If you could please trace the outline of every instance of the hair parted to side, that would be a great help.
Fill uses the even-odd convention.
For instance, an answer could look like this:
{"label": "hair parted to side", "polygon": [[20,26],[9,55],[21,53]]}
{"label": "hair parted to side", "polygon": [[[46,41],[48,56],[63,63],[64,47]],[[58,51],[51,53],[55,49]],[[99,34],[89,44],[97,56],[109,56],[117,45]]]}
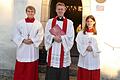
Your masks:
{"label": "hair parted to side", "polygon": [[28,9],[33,10],[34,10],[34,13],[36,13],[36,11],[35,7],[31,6],[27,6],[26,9],[26,13]]}
{"label": "hair parted to side", "polygon": [[64,6],[65,8],[65,4],[62,2],[57,2],[56,7],[59,6]]}
{"label": "hair parted to side", "polygon": [[[97,35],[96,25],[96,21],[94,16],[92,15],[88,15],[85,20],[86,22],[88,19],[92,19],[95,23],[93,26],[93,31],[94,29],[93,34],[96,35]],[[83,33],[85,34],[87,33],[85,33],[88,28],[87,24],[85,24],[85,26],[83,30]]]}

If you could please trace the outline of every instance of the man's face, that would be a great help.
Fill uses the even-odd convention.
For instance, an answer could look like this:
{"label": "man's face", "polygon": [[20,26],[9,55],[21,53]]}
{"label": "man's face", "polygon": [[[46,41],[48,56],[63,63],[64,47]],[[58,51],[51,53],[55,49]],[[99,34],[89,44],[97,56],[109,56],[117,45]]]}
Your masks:
{"label": "man's face", "polygon": [[61,6],[59,4],[56,8],[57,15],[60,16],[64,16],[64,14],[66,10],[65,6]]}
{"label": "man's face", "polygon": [[28,18],[33,18],[35,14],[35,11],[31,9],[28,8],[26,12]]}

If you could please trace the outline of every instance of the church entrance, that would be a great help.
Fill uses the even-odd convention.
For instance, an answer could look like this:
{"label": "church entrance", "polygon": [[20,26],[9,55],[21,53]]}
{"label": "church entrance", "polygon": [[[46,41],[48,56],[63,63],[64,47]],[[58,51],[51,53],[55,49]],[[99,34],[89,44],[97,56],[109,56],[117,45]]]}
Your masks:
{"label": "church entrance", "polygon": [[[81,25],[82,23],[82,4],[81,0],[53,0],[51,1],[50,10],[50,18],[52,18],[56,16],[57,15],[55,10],[56,6],[57,1],[58,2],[62,2],[65,3],[65,4],[67,8],[65,15],[65,17],[66,17],[71,20],[72,20],[74,24],[75,36],[75,38],[77,34],[76,29],[80,23]],[[75,43],[71,51],[72,63],[77,64],[78,60],[78,52],[76,46],[76,45]]]}

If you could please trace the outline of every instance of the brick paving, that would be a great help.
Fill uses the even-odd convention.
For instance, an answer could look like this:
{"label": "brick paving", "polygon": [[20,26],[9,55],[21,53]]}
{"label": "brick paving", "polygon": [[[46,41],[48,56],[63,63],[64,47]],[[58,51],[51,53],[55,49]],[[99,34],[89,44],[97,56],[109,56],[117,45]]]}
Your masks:
{"label": "brick paving", "polygon": [[[13,80],[13,75],[11,76],[7,76],[1,75],[0,78],[0,80]],[[45,80],[45,73],[39,73],[39,80]],[[76,77],[74,76],[70,76],[70,80],[76,80]]]}
{"label": "brick paving", "polygon": [[[8,70],[0,70],[0,80],[13,80],[13,75],[14,71]],[[70,70],[70,80],[78,80],[76,79],[76,75],[77,67],[75,65],[71,65]],[[45,80],[45,75],[46,67],[44,64],[43,66],[39,66],[39,80]],[[120,71],[118,74],[118,76],[117,76],[113,78],[112,78],[109,76],[108,76],[101,74],[101,80],[120,80]]]}
{"label": "brick paving", "polygon": [[[14,71],[6,70],[0,70],[0,80],[13,80],[13,77]],[[45,75],[46,69],[46,65],[40,65],[39,68],[39,80],[45,80]],[[72,67],[75,67],[73,66],[71,67],[70,68],[70,73],[71,77],[70,75],[70,80],[76,80],[76,69]]]}
{"label": "brick paving", "polygon": [[[0,75],[0,80],[13,80],[13,74],[9,75],[2,74],[4,75]],[[105,77],[101,77],[101,80],[120,80],[120,77],[113,78],[107,77],[103,76]],[[39,73],[39,80],[45,80],[45,73]],[[70,76],[70,80],[77,80],[76,77],[77,76]]]}

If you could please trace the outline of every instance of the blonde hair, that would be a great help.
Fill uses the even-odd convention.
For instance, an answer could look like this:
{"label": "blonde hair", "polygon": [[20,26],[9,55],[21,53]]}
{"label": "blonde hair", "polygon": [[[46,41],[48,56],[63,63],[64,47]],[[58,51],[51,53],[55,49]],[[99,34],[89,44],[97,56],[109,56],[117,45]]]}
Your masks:
{"label": "blonde hair", "polygon": [[56,8],[58,6],[64,6],[65,8],[65,4],[61,2],[59,2],[56,4]]}

